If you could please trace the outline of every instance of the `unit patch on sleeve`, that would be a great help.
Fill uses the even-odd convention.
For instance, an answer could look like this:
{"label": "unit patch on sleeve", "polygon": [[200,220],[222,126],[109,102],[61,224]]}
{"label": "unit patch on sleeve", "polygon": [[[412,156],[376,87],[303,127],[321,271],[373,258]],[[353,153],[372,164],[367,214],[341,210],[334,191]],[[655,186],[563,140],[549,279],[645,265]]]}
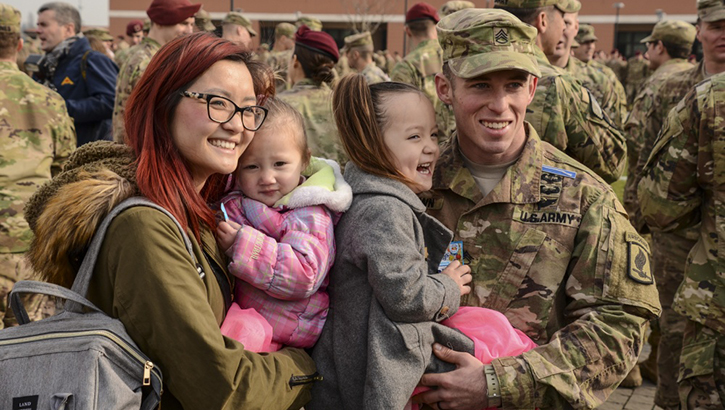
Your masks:
{"label": "unit patch on sleeve", "polygon": [[631,233],[627,233],[626,241],[628,246],[628,275],[630,279],[642,284],[649,285],[654,283],[654,278],[651,269],[651,263],[648,246],[644,244],[642,239],[636,234]]}

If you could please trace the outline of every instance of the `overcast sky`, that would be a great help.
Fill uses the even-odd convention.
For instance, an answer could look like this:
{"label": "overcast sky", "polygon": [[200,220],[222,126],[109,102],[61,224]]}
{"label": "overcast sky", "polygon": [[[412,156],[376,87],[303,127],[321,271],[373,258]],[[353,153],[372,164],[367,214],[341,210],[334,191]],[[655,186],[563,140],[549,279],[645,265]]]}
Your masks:
{"label": "overcast sky", "polygon": [[[81,12],[82,25],[87,26],[100,26],[107,27],[109,24],[108,10],[109,12],[109,0],[62,0],[78,7]],[[37,20],[37,11],[41,5],[52,0],[2,0],[7,4],[9,4],[21,11],[23,18],[23,28],[27,28],[31,25],[34,27]]]}

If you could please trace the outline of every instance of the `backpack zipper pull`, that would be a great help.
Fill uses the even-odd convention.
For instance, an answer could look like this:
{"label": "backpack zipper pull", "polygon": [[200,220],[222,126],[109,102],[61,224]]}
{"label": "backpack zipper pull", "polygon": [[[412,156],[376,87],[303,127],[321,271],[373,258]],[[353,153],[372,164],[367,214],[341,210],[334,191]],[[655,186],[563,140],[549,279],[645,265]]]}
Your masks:
{"label": "backpack zipper pull", "polygon": [[153,369],[154,365],[151,361],[146,361],[144,366],[143,379],[142,386],[147,386],[151,385],[151,369]]}

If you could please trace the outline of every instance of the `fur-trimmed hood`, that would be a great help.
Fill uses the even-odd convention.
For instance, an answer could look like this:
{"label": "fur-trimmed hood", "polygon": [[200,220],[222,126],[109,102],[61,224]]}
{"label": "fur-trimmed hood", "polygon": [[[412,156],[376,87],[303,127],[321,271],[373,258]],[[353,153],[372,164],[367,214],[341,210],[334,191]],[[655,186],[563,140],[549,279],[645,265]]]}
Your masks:
{"label": "fur-trimmed hood", "polygon": [[83,145],[74,152],[65,165],[62,172],[40,188],[30,199],[25,207],[25,217],[34,234],[34,238],[27,253],[28,260],[43,280],[69,287],[71,286],[81,261],[98,225],[109,212],[122,201],[133,196],[139,195],[135,175],[135,156],[131,148],[125,145],[104,141],[100,141]]}

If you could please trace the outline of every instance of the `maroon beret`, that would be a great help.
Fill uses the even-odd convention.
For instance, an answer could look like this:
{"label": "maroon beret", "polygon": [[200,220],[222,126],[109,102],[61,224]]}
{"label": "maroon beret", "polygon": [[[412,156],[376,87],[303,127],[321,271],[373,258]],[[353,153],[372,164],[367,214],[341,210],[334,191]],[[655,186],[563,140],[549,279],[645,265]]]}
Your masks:
{"label": "maroon beret", "polygon": [[135,33],[142,31],[143,27],[143,22],[140,20],[132,20],[127,24],[126,31],[126,35],[129,36],[133,35]]}
{"label": "maroon beret", "polygon": [[336,43],[332,37],[328,33],[321,31],[313,31],[305,25],[301,25],[295,34],[295,43],[303,47],[320,53],[330,58],[336,63],[339,59],[339,51]]}
{"label": "maroon beret", "polygon": [[422,2],[416,4],[410,8],[406,14],[405,23],[408,23],[414,21],[426,19],[430,19],[438,24],[439,18],[437,11],[431,5],[427,3]]}
{"label": "maroon beret", "polygon": [[191,17],[201,8],[202,4],[192,4],[187,0],[153,0],[146,12],[151,21],[160,25],[173,25],[178,24]]}

